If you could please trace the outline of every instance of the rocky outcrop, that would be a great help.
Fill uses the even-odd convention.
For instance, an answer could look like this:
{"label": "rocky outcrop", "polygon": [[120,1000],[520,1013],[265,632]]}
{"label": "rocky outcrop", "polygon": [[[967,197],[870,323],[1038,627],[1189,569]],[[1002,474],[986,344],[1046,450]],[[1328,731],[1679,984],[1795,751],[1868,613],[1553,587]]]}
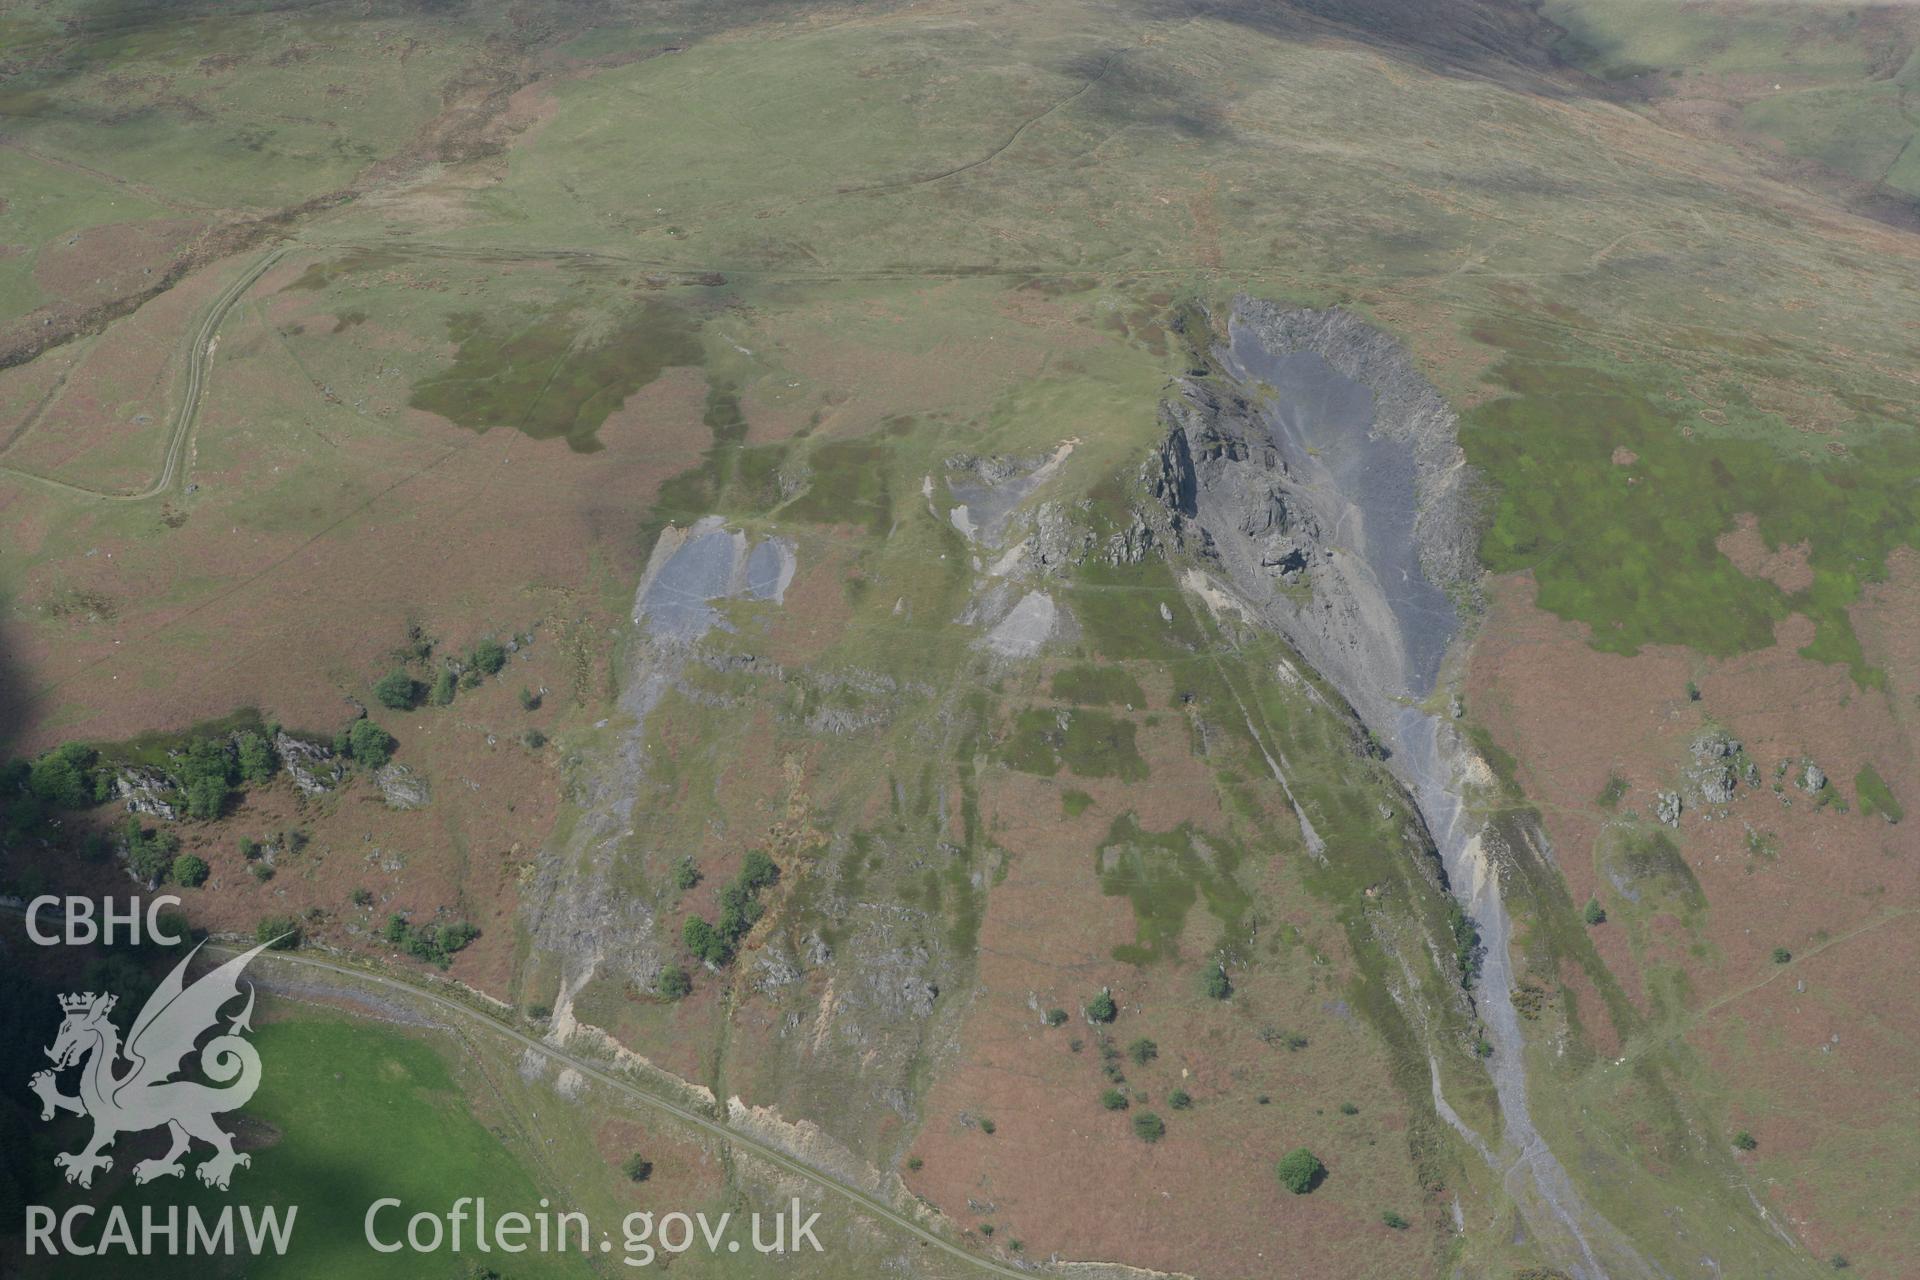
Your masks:
{"label": "rocky outcrop", "polygon": [[177,819],[178,810],[169,797],[178,791],[174,780],[161,769],[147,767],[122,768],[113,779],[114,797],[129,813],[169,820]]}
{"label": "rocky outcrop", "polygon": [[390,763],[375,771],[375,782],[386,805],[395,810],[406,811],[424,808],[431,802],[431,791],[427,780],[404,764]]}
{"label": "rocky outcrop", "polygon": [[1684,806],[1682,796],[1676,791],[1662,791],[1657,793],[1655,801],[1655,816],[1658,821],[1670,827],[1677,827]]}
{"label": "rocky outcrop", "polygon": [[338,785],[345,775],[345,767],[329,746],[297,738],[281,730],[274,737],[273,746],[283,768],[299,790],[308,795],[324,794]]}
{"label": "rocky outcrop", "polygon": [[1744,761],[1751,769],[1751,762],[1745,761],[1741,744],[1722,731],[1711,730],[1696,737],[1690,747],[1694,763],[1687,775],[1705,802],[1710,805],[1723,805],[1731,802],[1735,797],[1739,780],[1739,767]]}

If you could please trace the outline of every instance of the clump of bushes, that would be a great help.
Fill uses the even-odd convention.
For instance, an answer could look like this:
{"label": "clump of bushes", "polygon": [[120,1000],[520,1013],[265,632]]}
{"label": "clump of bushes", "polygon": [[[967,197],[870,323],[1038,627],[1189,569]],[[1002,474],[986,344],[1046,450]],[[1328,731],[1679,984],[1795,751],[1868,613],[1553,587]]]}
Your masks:
{"label": "clump of bushes", "polygon": [[1059,1008],[1053,1008],[1048,1010],[1044,1017],[1045,1024],[1050,1027],[1058,1027],[1064,1025],[1068,1020],[1069,1016],[1066,1010]]}
{"label": "clump of bushes", "polygon": [[1385,1226],[1395,1230],[1405,1230],[1409,1225],[1408,1220],[1394,1210],[1387,1210],[1382,1213],[1382,1221]]}
{"label": "clump of bushes", "polygon": [[210,867],[204,860],[194,855],[182,853],[176,857],[171,866],[171,874],[174,881],[186,887],[198,887],[206,881],[210,873]]}
{"label": "clump of bushes", "polygon": [[432,926],[411,924],[404,914],[396,913],[390,915],[382,932],[384,939],[405,954],[443,969],[448,967],[452,956],[464,948],[480,935],[479,928],[464,922]]}
{"label": "clump of bushes", "polygon": [[683,998],[692,991],[692,981],[687,969],[678,965],[667,965],[662,970],[656,982],[656,989],[661,997],[671,1001],[676,1001]]}
{"label": "clump of bushes", "polygon": [[1738,1149],[1744,1152],[1750,1152],[1757,1149],[1758,1143],[1756,1137],[1746,1130],[1740,1130],[1733,1139],[1733,1145]]}
{"label": "clump of bushes", "polygon": [[256,926],[255,935],[256,942],[266,944],[273,950],[290,950],[298,947],[302,939],[302,926],[296,918],[289,916],[269,916],[260,920]]}
{"label": "clump of bushes", "polygon": [[758,897],[760,891],[778,881],[779,868],[765,852],[753,849],[745,856],[739,874],[720,891],[721,916],[717,926],[698,916],[689,917],[683,927],[683,940],[689,951],[706,964],[718,967],[729,962],[737,946],[761,916],[764,909]]}
{"label": "clump of bushes", "polygon": [[1108,1088],[1102,1094],[1100,1099],[1102,1107],[1109,1111],[1118,1111],[1127,1109],[1129,1105],[1126,1095],[1116,1088]]}
{"label": "clump of bushes", "polygon": [[631,1182],[640,1183],[647,1181],[653,1173],[653,1163],[637,1153],[628,1156],[622,1163],[621,1169]]}
{"label": "clump of bushes", "polygon": [[1590,898],[1583,911],[1583,919],[1588,926],[1597,926],[1605,922],[1607,918],[1606,912],[1596,898]]}
{"label": "clump of bushes", "polygon": [[1113,1022],[1117,1015],[1117,1007],[1109,991],[1103,989],[1086,1005],[1086,1014],[1091,1021],[1104,1024]]}
{"label": "clump of bushes", "polygon": [[143,828],[136,817],[129,816],[123,829],[123,838],[126,848],[128,865],[137,878],[152,884],[162,883],[172,871],[175,860],[180,854],[180,839],[172,832]]}
{"label": "clump of bushes", "polygon": [[1203,990],[1208,997],[1217,1000],[1227,1000],[1231,995],[1233,990],[1231,982],[1222,966],[1216,965],[1206,971],[1203,980]]}
{"label": "clump of bushes", "polygon": [[1136,1137],[1149,1144],[1156,1143],[1164,1136],[1166,1130],[1164,1122],[1157,1114],[1150,1112],[1143,1112],[1134,1116],[1131,1126]]}
{"label": "clump of bushes", "polygon": [[1190,1110],[1193,1104],[1193,1100],[1190,1094],[1184,1089],[1176,1088],[1169,1096],[1168,1101],[1170,1106],[1176,1110]]}
{"label": "clump of bushes", "polygon": [[1128,1049],[1128,1055],[1137,1066],[1144,1066],[1158,1056],[1157,1044],[1149,1038],[1141,1037],[1132,1042]]}

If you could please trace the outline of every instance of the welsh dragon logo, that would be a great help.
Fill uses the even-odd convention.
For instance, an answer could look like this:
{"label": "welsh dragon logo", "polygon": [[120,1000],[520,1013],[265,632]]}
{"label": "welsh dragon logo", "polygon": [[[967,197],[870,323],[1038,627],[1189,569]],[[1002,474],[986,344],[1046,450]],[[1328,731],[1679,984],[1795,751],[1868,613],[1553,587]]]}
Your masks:
{"label": "welsh dragon logo", "polygon": [[[106,1150],[119,1135],[165,1126],[170,1130],[171,1148],[164,1156],[139,1162],[132,1170],[136,1184],[185,1173],[182,1161],[196,1139],[215,1149],[194,1171],[204,1184],[225,1190],[236,1167],[250,1165],[250,1156],[234,1151],[231,1136],[215,1123],[214,1116],[239,1109],[254,1095],[262,1076],[258,1052],[246,1040],[254,1003],[252,985],[247,986],[245,1007],[199,1050],[198,1068],[217,1088],[193,1080],[172,1080],[204,1032],[217,1026],[221,1008],[240,995],[238,976],[267,943],[233,959],[189,986],[184,977],[198,947],[177,965],[139,1011],[123,1044],[109,1016],[118,998],[110,994],[78,993],[60,997],[65,1017],[53,1045],[46,1050],[55,1068],[36,1073],[29,1082],[42,1101],[44,1121],[63,1110],[94,1119],[93,1136],[83,1149],[53,1158],[70,1182],[89,1188],[95,1172],[113,1167]],[[57,1073],[80,1066],[79,1094],[70,1096],[58,1092]]]}

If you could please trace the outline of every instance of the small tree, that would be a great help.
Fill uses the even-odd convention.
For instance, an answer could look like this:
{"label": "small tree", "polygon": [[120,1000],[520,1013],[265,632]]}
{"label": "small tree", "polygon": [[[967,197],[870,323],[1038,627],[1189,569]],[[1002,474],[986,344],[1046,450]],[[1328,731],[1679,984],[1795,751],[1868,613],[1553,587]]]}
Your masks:
{"label": "small tree", "polygon": [[507,655],[500,643],[489,637],[476,644],[470,656],[471,665],[488,675],[497,674],[505,664]]}
{"label": "small tree", "polygon": [[271,780],[277,768],[277,762],[271,742],[262,734],[250,730],[240,733],[236,740],[236,752],[239,769],[243,780],[251,784],[263,784]]}
{"label": "small tree", "polygon": [[1338,1109],[1342,1115],[1349,1116],[1358,1115],[1359,1107],[1350,1101],[1345,1101],[1340,1104]]}
{"label": "small tree", "polygon": [[1773,963],[1783,965],[1791,961],[1792,956],[1791,950],[1783,946],[1777,946],[1772,949],[1771,956]]}
{"label": "small tree", "polygon": [[629,1156],[622,1162],[621,1170],[633,1183],[641,1183],[650,1179],[653,1171],[653,1163],[636,1153]]}
{"label": "small tree", "polygon": [[690,855],[683,855],[676,865],[674,873],[675,888],[683,892],[693,889],[702,878],[697,865]]}
{"label": "small tree", "polygon": [[395,710],[406,710],[412,708],[418,696],[418,683],[403,669],[395,669],[379,679],[372,688],[376,698],[385,707]]}
{"label": "small tree", "polygon": [[729,955],[729,944],[708,921],[701,917],[691,915],[683,925],[683,940],[688,950],[697,958],[710,965],[718,966],[725,963]]}
{"label": "small tree", "polygon": [[1750,1152],[1756,1149],[1758,1145],[1757,1139],[1748,1130],[1740,1130],[1733,1139],[1733,1145],[1741,1151]]}
{"label": "small tree", "polygon": [[1117,1015],[1117,1007],[1110,993],[1104,989],[1086,1006],[1086,1013],[1090,1020],[1097,1023],[1112,1023]]}
{"label": "small tree", "polygon": [[1307,1148],[1301,1146],[1286,1154],[1278,1163],[1277,1170],[1281,1182],[1290,1191],[1297,1195],[1306,1194],[1315,1189],[1326,1176],[1326,1169],[1320,1160]]}
{"label": "small tree", "polygon": [[1408,1220],[1394,1210],[1387,1210],[1382,1213],[1382,1221],[1385,1226],[1395,1230],[1405,1230],[1409,1225]]}
{"label": "small tree", "polygon": [[364,718],[353,722],[347,733],[348,752],[354,760],[371,768],[378,768],[390,761],[396,740],[377,724]]}
{"label": "small tree", "polygon": [[210,870],[209,866],[203,859],[191,854],[181,854],[173,860],[171,869],[173,881],[188,887],[198,887],[207,880]]}
{"label": "small tree", "polygon": [[1064,1025],[1068,1020],[1069,1016],[1066,1010],[1059,1008],[1053,1008],[1048,1010],[1044,1017],[1045,1024],[1050,1027],[1058,1027]]}
{"label": "small tree", "polygon": [[1206,971],[1203,982],[1205,994],[1214,1000],[1226,1000],[1232,993],[1232,985],[1223,967],[1217,965]]}
{"label": "small tree", "polygon": [[1129,1105],[1126,1095],[1116,1088],[1108,1088],[1102,1094],[1100,1099],[1102,1107],[1109,1111],[1118,1111],[1127,1109]]}
{"label": "small tree", "polygon": [[297,919],[289,916],[272,916],[261,919],[256,927],[255,936],[257,942],[268,944],[271,950],[290,950],[296,948],[301,940],[301,927]]}
{"label": "small tree", "polygon": [[1132,1128],[1135,1136],[1149,1144],[1156,1143],[1165,1135],[1165,1124],[1157,1114],[1150,1112],[1143,1112],[1133,1117]]}
{"label": "small tree", "polygon": [[692,981],[687,969],[677,964],[663,967],[657,981],[657,991],[666,1000],[675,1001],[683,998],[692,991]]}
{"label": "small tree", "polygon": [[1588,926],[1597,926],[1605,922],[1607,918],[1604,908],[1598,903],[1597,898],[1589,898],[1583,912],[1583,919]]}
{"label": "small tree", "polygon": [[1137,1066],[1143,1066],[1158,1057],[1157,1044],[1149,1038],[1141,1037],[1132,1042],[1128,1050],[1129,1056]]}
{"label": "small tree", "polygon": [[996,1123],[990,1118],[984,1116],[979,1118],[979,1126],[983,1133],[990,1136],[996,1132]]}
{"label": "small tree", "polygon": [[429,703],[434,706],[443,707],[451,704],[454,700],[457,688],[457,677],[451,668],[443,667],[436,674],[428,696]]}
{"label": "small tree", "polygon": [[1174,1110],[1190,1110],[1194,1102],[1191,1096],[1186,1090],[1177,1088],[1169,1095],[1168,1103]]}
{"label": "small tree", "polygon": [[537,709],[541,704],[541,696],[531,689],[523,686],[519,694],[519,701],[524,711],[530,712]]}
{"label": "small tree", "polygon": [[756,849],[748,852],[745,856],[736,881],[750,891],[770,886],[778,880],[779,868],[765,852]]}

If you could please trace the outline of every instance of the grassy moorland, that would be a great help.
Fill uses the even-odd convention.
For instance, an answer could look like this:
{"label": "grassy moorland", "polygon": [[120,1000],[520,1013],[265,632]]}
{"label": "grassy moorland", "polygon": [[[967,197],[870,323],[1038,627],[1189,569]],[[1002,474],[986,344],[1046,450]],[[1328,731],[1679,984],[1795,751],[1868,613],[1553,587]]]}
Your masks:
{"label": "grassy moorland", "polygon": [[[1874,760],[1829,769],[1857,800],[1847,839],[1905,830],[1899,731],[1919,690],[1889,626],[1915,545],[1912,237],[1787,180],[1754,136],[1857,180],[1909,192],[1901,31],[1770,7],[1712,31],[1697,7],[1555,3],[1507,45],[1470,53],[1341,7],[755,5],[533,15],[506,5],[163,6],[71,3],[0,18],[0,323],[97,329],[0,375],[0,752],[188,726],[245,706],[330,733],[397,667],[425,688],[483,637],[533,635],[501,678],[373,713],[434,788],[429,808],[391,812],[364,777],[324,800],[273,783],[185,834],[215,875],[188,903],[203,920],[246,928],[266,909],[312,911],[316,938],[362,948],[390,904],[484,921],[454,974],[543,1018],[563,1007],[684,1078],[821,1127],[817,1156],[879,1179],[894,1170],[984,1255],[1095,1258],[1190,1271],[1223,1239],[1235,1274],[1285,1251],[1302,1275],[1496,1273],[1540,1262],[1499,1182],[1436,1112],[1432,1079],[1475,1131],[1498,1133],[1445,897],[1421,873],[1402,798],[1345,715],[1276,675],[1284,647],[1202,607],[1159,563],[1108,565],[1096,554],[1036,579],[1071,622],[1042,656],[991,658],[975,620],[1001,554],[955,528],[953,487],[975,456],[1065,460],[1037,495],[1100,545],[1125,531],[1166,381],[1195,365],[1189,321],[1241,293],[1356,310],[1397,335],[1460,412],[1467,458],[1484,476],[1486,566],[1533,589],[1526,627],[1575,626],[1581,662],[1737,664],[1784,689],[1841,680],[1803,719],[1872,717]],[[1788,1017],[1714,1002],[1747,986],[1705,826],[1654,830],[1646,793],[1678,770],[1684,745],[1635,741],[1577,792],[1613,798],[1555,833],[1558,859],[1511,870],[1536,1007],[1536,1114],[1584,1192],[1675,1275],[1699,1256],[1666,1214],[1679,1203],[1740,1263],[1797,1275],[1846,1250],[1861,1274],[1892,1274],[1912,1232],[1830,1178],[1851,1127],[1802,1116],[1803,1136],[1733,1157],[1724,1140],[1783,1093],[1701,1042],[1716,1007],[1756,1019],[1748,1060],[1791,1050]],[[658,535],[710,515],[791,546],[799,568],[783,603],[728,601],[700,659],[673,668],[645,725],[614,705],[639,660],[631,596]],[[583,970],[527,932],[543,883],[604,821],[606,885],[642,943]],[[1812,926],[1835,936],[1909,900],[1899,860],[1809,832],[1853,897]],[[338,1054],[407,1068],[394,1125],[464,1127],[427,1054],[379,1032]],[[1739,98],[1742,137],[1684,127],[1622,86],[1700,74]],[[153,478],[166,426],[192,390],[199,409],[178,478],[150,501],[107,504],[41,481],[134,493]],[[270,243],[287,251],[226,316],[198,387],[183,336]],[[1565,749],[1479,731],[1511,807]],[[310,857],[256,884],[234,840],[297,821],[313,833]],[[1765,554],[1805,553],[1805,576],[1748,572],[1722,549],[1747,515]],[[1597,888],[1612,924],[1588,926],[1562,878],[1623,868],[1639,899]],[[1331,1172],[1310,1196],[1285,1193],[1270,1166],[1306,1144]],[[1279,756],[1329,855],[1316,861],[1270,780]],[[707,967],[681,943],[690,916],[723,925],[732,961]],[[1849,978],[1822,1000],[1855,1019],[1871,986]],[[1228,1184],[1198,1207],[1146,1187]],[[753,850],[780,870],[747,893],[739,876]],[[1762,1202],[1806,1234],[1789,1247],[1754,1207]],[[1111,1026],[1084,1013],[1104,987],[1118,1004]]]}

